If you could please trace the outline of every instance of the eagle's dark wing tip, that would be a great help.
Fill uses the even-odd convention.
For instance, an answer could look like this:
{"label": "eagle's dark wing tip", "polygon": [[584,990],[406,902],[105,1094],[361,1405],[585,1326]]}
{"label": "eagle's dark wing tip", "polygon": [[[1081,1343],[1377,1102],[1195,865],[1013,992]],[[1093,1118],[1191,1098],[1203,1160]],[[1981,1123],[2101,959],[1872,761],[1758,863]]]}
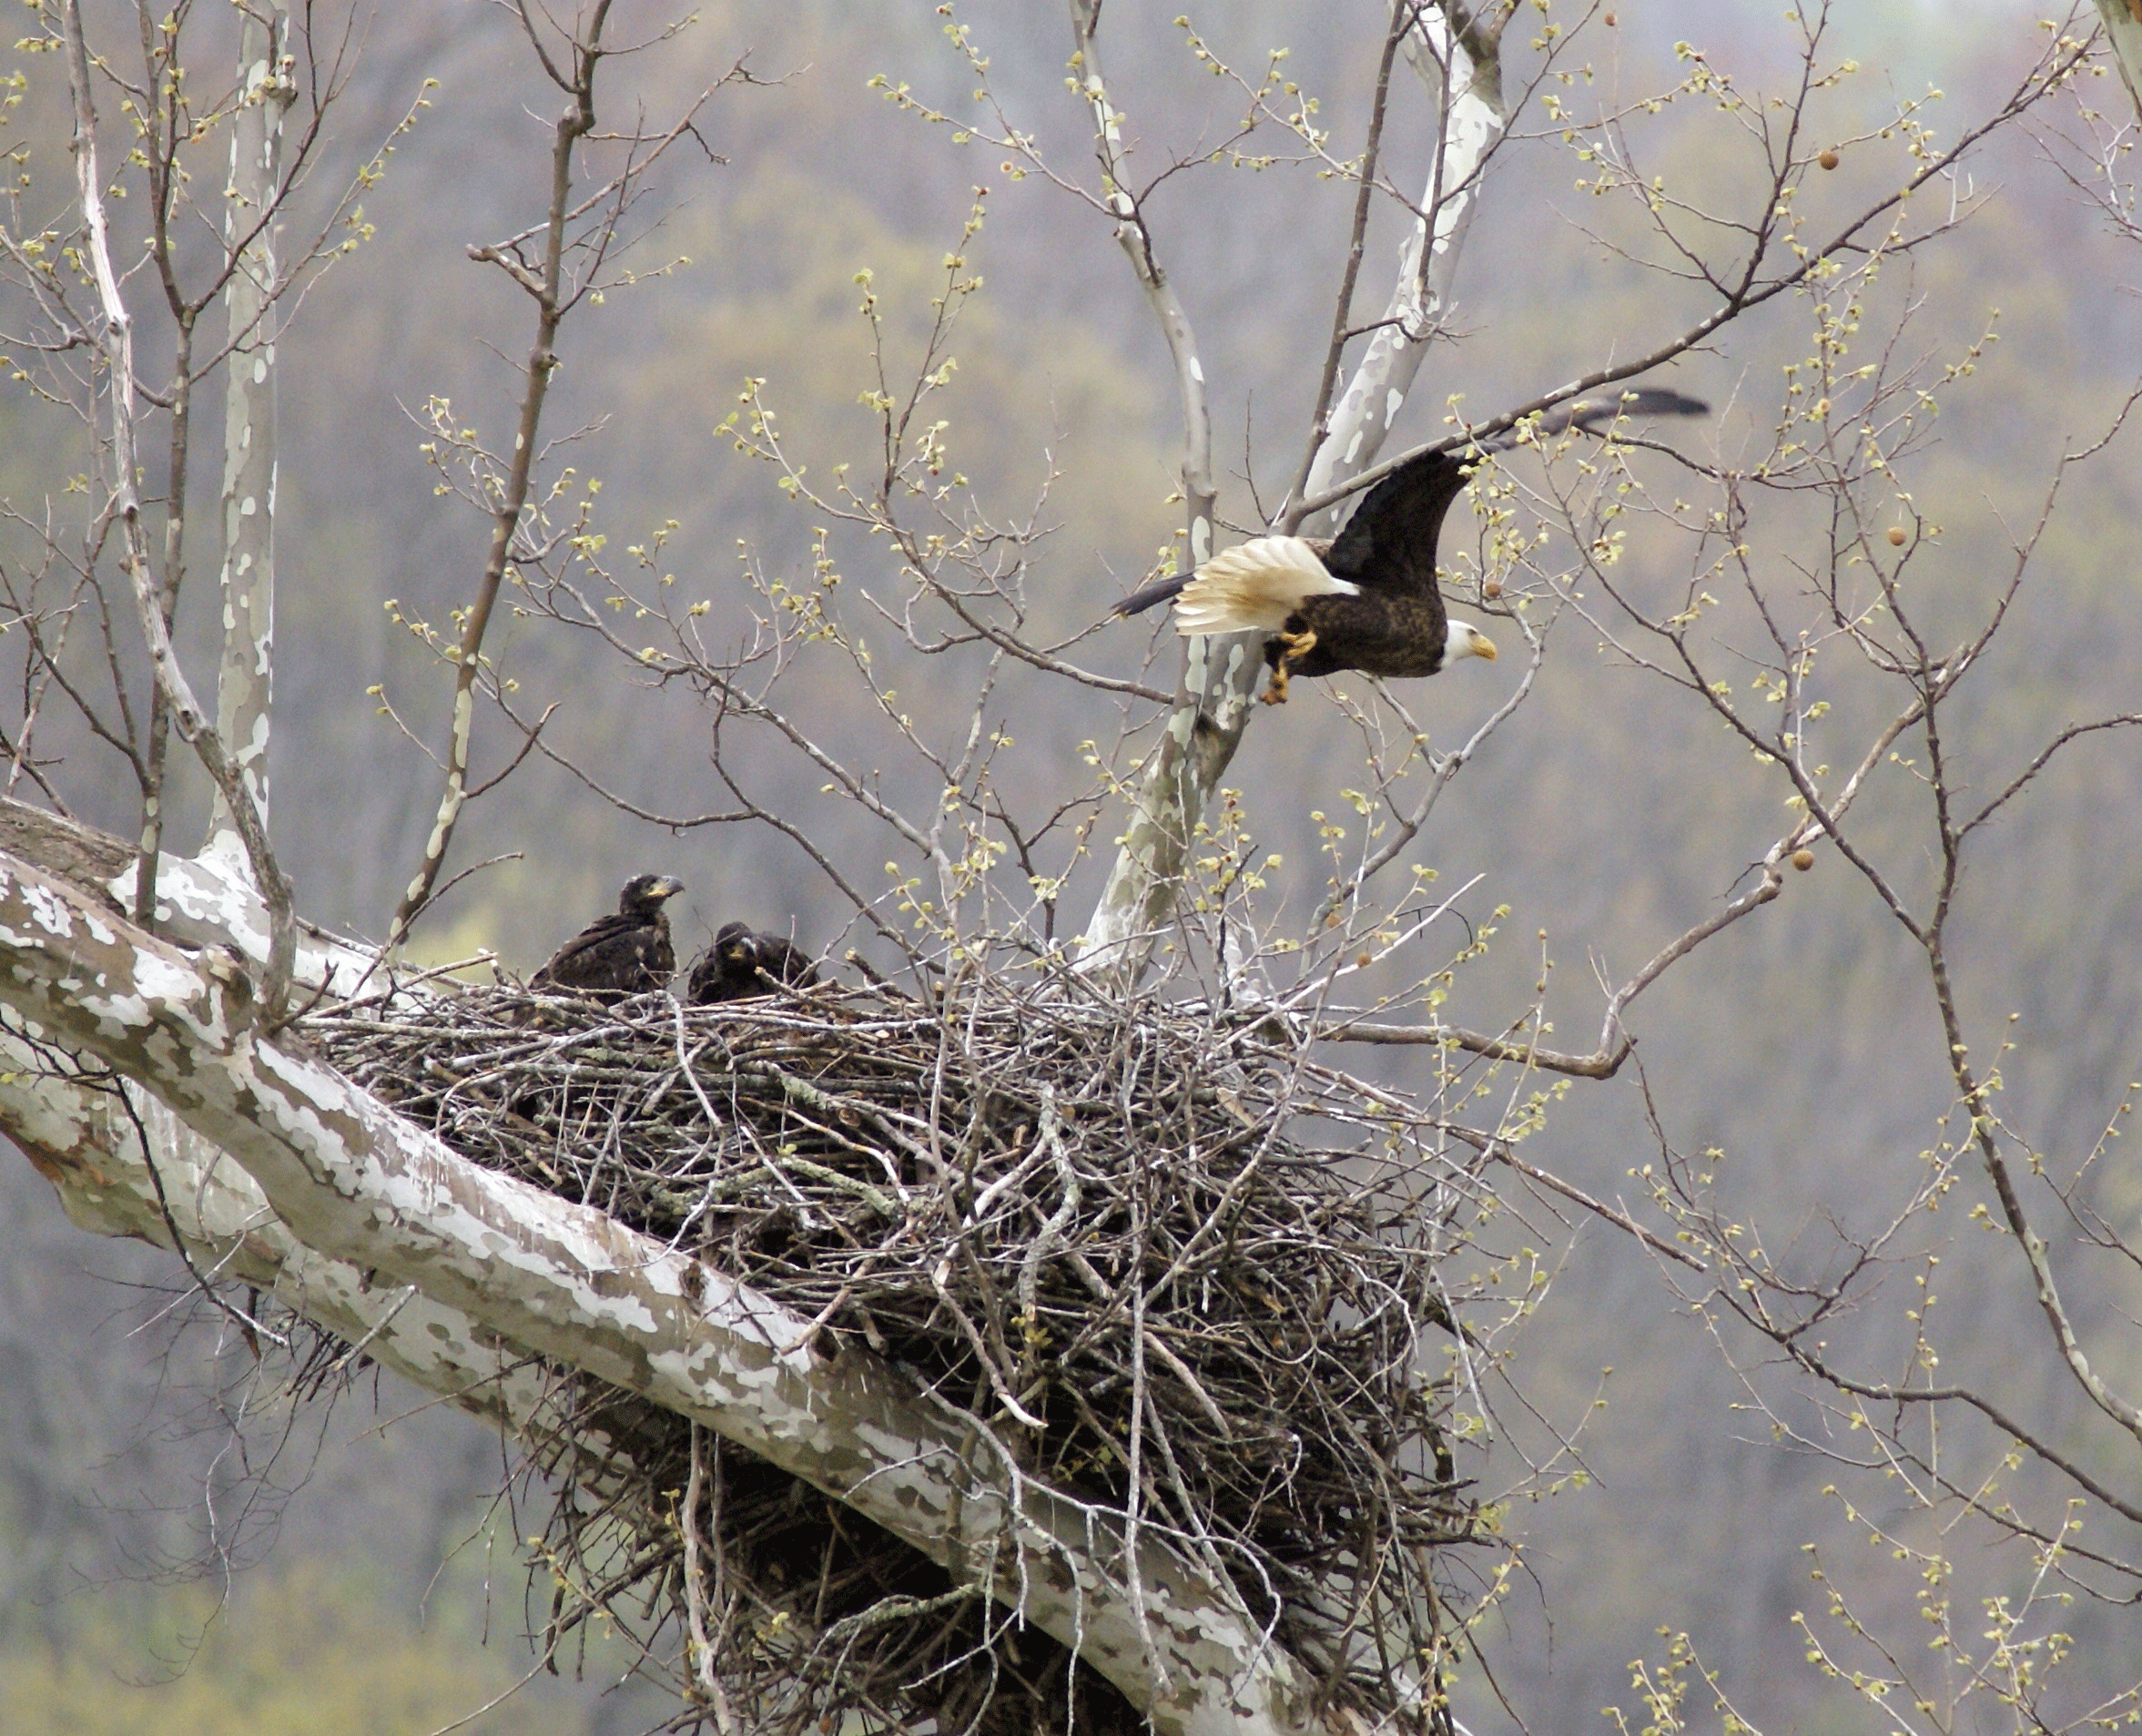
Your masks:
{"label": "eagle's dark wing tip", "polygon": [[1711,408],[1707,401],[1669,388],[1642,388],[1626,395],[1621,407],[1624,413],[1634,414],[1708,415]]}
{"label": "eagle's dark wing tip", "polygon": [[[1658,416],[1700,416],[1711,413],[1708,402],[1667,387],[1624,388],[1609,399],[1586,398],[1542,419],[1538,431],[1540,435],[1557,434],[1570,427],[1598,433],[1613,424]],[[1514,432],[1487,443],[1485,451],[1504,450],[1518,441]]]}
{"label": "eagle's dark wing tip", "polygon": [[1183,574],[1158,580],[1142,587],[1119,601],[1111,611],[1111,618],[1125,618],[1141,613],[1178,594],[1189,584],[1193,574]]}

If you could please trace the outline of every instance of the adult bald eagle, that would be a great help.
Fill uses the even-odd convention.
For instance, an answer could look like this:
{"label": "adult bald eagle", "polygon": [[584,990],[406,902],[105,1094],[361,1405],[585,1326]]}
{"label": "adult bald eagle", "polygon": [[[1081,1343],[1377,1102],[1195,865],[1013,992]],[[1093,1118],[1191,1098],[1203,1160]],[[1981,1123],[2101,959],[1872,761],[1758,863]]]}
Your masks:
{"label": "adult bald eagle", "polygon": [[781,937],[753,932],[744,922],[730,922],[718,930],[712,949],[692,967],[687,991],[692,1004],[706,1005],[771,994],[777,984],[800,989],[813,987],[819,980],[816,968],[803,952]]}
{"label": "adult bald eagle", "polygon": [[646,874],[629,880],[621,891],[617,913],[591,923],[548,960],[532,978],[533,988],[576,990],[599,998],[637,994],[665,988],[676,970],[669,921],[662,906],[684,888],[682,882],[667,876]]}
{"label": "adult bald eagle", "polygon": [[[1471,624],[1449,620],[1436,575],[1437,540],[1446,512],[1467,482],[1476,457],[1472,452],[1432,452],[1420,454],[1370,488],[1335,540],[1278,535],[1254,538],[1209,560],[1193,574],[1158,581],[1122,599],[1113,613],[1127,617],[1173,597],[1176,631],[1184,636],[1259,630],[1269,634],[1263,654],[1273,673],[1264,701],[1284,703],[1291,673],[1315,677],[1350,668],[1382,676],[1426,676],[1462,656],[1496,657],[1495,645]],[[1590,429],[1626,416],[1702,414],[1708,405],[1667,389],[1623,392],[1616,404],[1579,404],[1542,420],[1536,433],[1547,437],[1572,427]],[[1507,450],[1518,442],[1509,433],[1481,443],[1481,452]]]}

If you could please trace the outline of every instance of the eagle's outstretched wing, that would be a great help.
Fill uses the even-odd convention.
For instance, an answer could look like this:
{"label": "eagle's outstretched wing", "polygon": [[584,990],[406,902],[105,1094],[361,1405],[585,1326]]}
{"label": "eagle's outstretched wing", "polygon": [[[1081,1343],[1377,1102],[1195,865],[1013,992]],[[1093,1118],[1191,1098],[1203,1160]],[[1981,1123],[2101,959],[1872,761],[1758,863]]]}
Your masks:
{"label": "eagle's outstretched wing", "polygon": [[1449,507],[1465,486],[1472,461],[1457,452],[1430,452],[1420,455],[1371,488],[1333,543],[1324,561],[1330,573],[1369,590],[1418,596],[1434,604],[1433,631],[1439,640],[1443,630],[1439,591],[1435,577],[1440,527]]}
{"label": "eagle's outstretched wing", "polygon": [[[1436,571],[1440,527],[1451,503],[1461,492],[1478,453],[1506,451],[1519,443],[1516,433],[1507,432],[1463,451],[1433,451],[1420,453],[1368,489],[1328,551],[1312,541],[1329,575],[1365,590],[1412,596],[1426,604],[1430,616],[1421,625],[1439,644],[1447,626]],[[1527,435],[1528,439],[1548,438],[1575,427],[1593,429],[1622,418],[1706,414],[1708,404],[1669,389],[1647,388],[1619,392],[1612,401],[1579,401],[1545,414]],[[1209,562],[1195,574],[1179,574],[1147,584],[1118,603],[1112,613],[1119,617],[1132,615],[1176,597],[1215,563]]]}
{"label": "eagle's outstretched wing", "polygon": [[[1450,505],[1463,489],[1475,461],[1469,451],[1425,452],[1370,488],[1325,557],[1325,565],[1335,575],[1370,589],[1414,595],[1435,602],[1436,633],[1442,629],[1440,595],[1435,577],[1440,527]],[[1621,418],[1707,413],[1707,403],[1668,389],[1647,388],[1621,393],[1611,402],[1578,401],[1542,417],[1528,438],[1547,439],[1574,427],[1594,429]],[[1513,431],[1480,442],[1477,452],[1509,451],[1519,442]]]}

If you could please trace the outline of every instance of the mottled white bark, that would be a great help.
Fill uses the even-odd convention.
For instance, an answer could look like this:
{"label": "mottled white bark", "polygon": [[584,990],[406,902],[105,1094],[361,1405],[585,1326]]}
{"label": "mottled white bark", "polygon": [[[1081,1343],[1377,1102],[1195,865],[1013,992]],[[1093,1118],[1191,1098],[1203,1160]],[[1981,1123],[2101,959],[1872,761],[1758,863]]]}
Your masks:
{"label": "mottled white bark", "polygon": [[[1405,54],[1416,74],[1438,99],[1444,122],[1416,218],[1402,247],[1393,289],[1379,329],[1373,333],[1343,391],[1327,434],[1312,462],[1304,499],[1318,498],[1374,463],[1406,400],[1427,346],[1446,320],[1457,260],[1477,205],[1482,166],[1506,127],[1498,54],[1494,40],[1454,32],[1446,10],[1429,7],[1406,38]],[[1310,534],[1330,534],[1329,513],[1283,527]]]}
{"label": "mottled white bark", "polygon": [[[1258,635],[1233,635],[1190,639],[1170,718],[1144,765],[1138,797],[1107,885],[1082,937],[1080,968],[1130,987],[1143,975],[1156,938],[1172,916],[1188,848],[1205,804],[1240,741],[1260,672]],[[1071,0],[1075,75],[1093,120],[1104,198],[1116,220],[1115,234],[1149,299],[1170,349],[1184,432],[1180,480],[1186,508],[1184,558],[1193,569],[1213,553],[1214,485],[1208,390],[1193,328],[1155,252],[1154,243],[1132,190],[1121,116],[1107,90],[1096,36],[1101,10],[1099,0]]]}
{"label": "mottled white bark", "polygon": [[[1384,327],[1374,335],[1341,395],[1310,472],[1310,498],[1374,462],[1447,305],[1449,285],[1476,202],[1479,168],[1506,126],[1495,35],[1474,27],[1454,30],[1444,9],[1426,10],[1405,45],[1410,61],[1440,99],[1443,122],[1418,219],[1402,252]],[[1143,767],[1136,806],[1083,939],[1081,970],[1103,971],[1126,990],[1142,977],[1160,933],[1173,916],[1189,842],[1239,745],[1262,672],[1261,635],[1189,639],[1176,703]],[[1185,492],[1192,503],[1191,560],[1199,564],[1210,555],[1210,430],[1194,344],[1122,180],[1119,117],[1106,97],[1091,40],[1098,7],[1090,0],[1072,0],[1077,69],[1094,116],[1107,191],[1119,217],[1118,233],[1162,319],[1176,360],[1186,428]],[[1202,549],[1196,537],[1202,511],[1207,533]],[[1193,489],[1193,468],[1207,492],[1202,498]]]}
{"label": "mottled white bark", "polygon": [[[230,180],[226,195],[225,236],[233,261],[225,297],[231,349],[226,390],[225,452],[221,497],[224,553],[221,574],[223,646],[218,695],[218,726],[237,774],[264,820],[269,812],[268,754],[271,695],[275,503],[277,482],[274,296],[277,272],[274,224],[264,220],[273,208],[279,184],[283,123],[292,92],[282,65],[289,20],[283,0],[258,0],[242,14],[239,56],[242,107],[233,122]],[[210,823],[210,836],[237,832],[232,812],[218,794]]]}
{"label": "mottled white bark", "polygon": [[0,1034],[0,1127],[52,1184],[71,1221],[92,1233],[136,1238],[188,1253],[195,1268],[210,1278],[240,1281],[257,1287],[413,1384],[518,1431],[536,1418],[551,1381],[463,1312],[441,1305],[408,1285],[380,1282],[364,1268],[319,1254],[291,1236],[249,1175],[220,1150],[182,1126],[166,1107],[144,1092],[135,1093],[156,1168],[154,1177],[133,1125],[111,1094],[42,1072],[46,1059],[17,1039]]}
{"label": "mottled white bark", "polygon": [[[164,1104],[144,1089],[132,1096],[148,1137],[149,1153],[110,1091],[74,1082],[52,1069],[52,1055],[0,1030],[0,1130],[54,1186],[70,1219],[92,1233],[131,1237],[188,1252],[197,1271],[255,1285],[412,1383],[518,1432],[538,1419],[552,1379],[462,1312],[441,1305],[407,1285],[379,1284],[371,1272],[308,1249],[278,1219],[253,1178],[219,1149],[185,1128]],[[245,875],[218,855],[199,861],[163,860],[156,931],[188,945],[226,945],[257,963],[268,949],[268,916]],[[121,904],[130,897],[135,869],[119,842],[22,804],[0,801],[0,848],[76,887],[103,884]],[[298,981],[315,987],[332,972],[346,986],[370,964],[370,953],[330,939],[308,937],[296,951]],[[616,1442],[584,1438],[580,1447],[594,1456],[619,1448]]]}
{"label": "mottled white bark", "polygon": [[109,404],[110,509],[120,528],[122,550],[154,678],[175,727],[194,750],[232,814],[245,858],[271,916],[269,948],[262,981],[263,1009],[271,1020],[281,1018],[288,1000],[296,935],[291,889],[274,856],[263,817],[239,777],[223,740],[192,691],[172,645],[159,584],[148,555],[137,481],[140,473],[132,320],[112,259],[88,56],[79,0],[67,0],[61,15],[73,107],[72,143],[87,260],[103,320],[98,336]]}
{"label": "mottled white bark", "polygon": [[2106,35],[2130,96],[2142,112],[2142,0],[2096,0]]}
{"label": "mottled white bark", "polygon": [[[248,977],[224,952],[188,953],[130,925],[113,909],[19,858],[0,855],[0,995],[46,1044],[93,1057],[157,1097],[196,1144],[167,1132],[163,1142],[195,1186],[201,1246],[224,1249],[234,1234],[253,1239],[241,1252],[289,1289],[340,1311],[353,1332],[378,1325],[357,1274],[411,1295],[463,1350],[398,1356],[401,1368],[428,1385],[491,1377],[497,1365],[478,1353],[486,1340],[549,1355],[717,1430],[981,1583],[1045,1631],[1073,1647],[1166,1731],[1207,1736],[1301,1729],[1304,1690],[1289,1659],[1264,1642],[1229,1588],[1143,1530],[1129,1548],[1119,1518],[1022,1479],[1004,1462],[963,1463],[967,1422],[925,1399],[896,1369],[854,1348],[810,1348],[807,1321],[699,1263],[588,1209],[473,1165],[259,1022]],[[91,1150],[96,1186],[62,1186],[85,1218],[134,1233],[145,1221],[138,1184],[122,1185],[114,1132],[65,1081],[16,1081],[0,1097],[0,1113],[57,1170]]]}

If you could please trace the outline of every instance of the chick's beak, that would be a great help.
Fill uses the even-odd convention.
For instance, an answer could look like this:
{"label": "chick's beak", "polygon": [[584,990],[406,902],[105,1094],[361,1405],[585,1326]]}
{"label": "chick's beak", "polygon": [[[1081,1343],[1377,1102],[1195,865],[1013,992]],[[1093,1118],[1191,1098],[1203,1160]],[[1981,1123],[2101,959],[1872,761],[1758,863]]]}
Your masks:
{"label": "chick's beak", "polygon": [[671,877],[663,877],[657,883],[654,889],[657,897],[665,900],[682,892],[685,888],[682,881]]}

